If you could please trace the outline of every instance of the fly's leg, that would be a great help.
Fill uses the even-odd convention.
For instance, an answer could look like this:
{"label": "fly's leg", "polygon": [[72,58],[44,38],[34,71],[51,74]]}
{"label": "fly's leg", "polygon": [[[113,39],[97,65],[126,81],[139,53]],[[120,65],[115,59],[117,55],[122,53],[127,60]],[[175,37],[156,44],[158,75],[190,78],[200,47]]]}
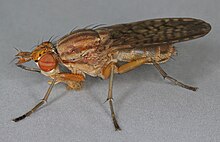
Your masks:
{"label": "fly's leg", "polygon": [[83,82],[69,81],[64,82],[67,84],[66,89],[69,90],[73,90],[77,91],[81,90],[81,89],[83,86]]}
{"label": "fly's leg", "polygon": [[199,88],[198,87],[194,87],[189,85],[187,85],[175,79],[167,74],[160,66],[160,65],[153,60],[152,59],[153,63],[153,64],[159,72],[163,77],[165,79],[167,79],[174,83],[174,84],[189,90],[195,91]]}
{"label": "fly's leg", "polygon": [[115,66],[115,63],[111,63],[107,65],[107,67],[103,69],[102,74],[104,79],[110,78],[109,77],[111,73],[111,69],[113,65],[115,68],[114,67],[114,72],[117,73],[121,74],[132,70],[146,63],[147,59],[144,57],[139,59],[138,59],[134,61],[130,62],[120,66],[119,67]]}
{"label": "fly's leg", "polygon": [[118,67],[117,73],[124,73],[132,70],[146,63],[147,60],[144,56],[143,58],[138,59],[134,61],[130,62],[120,66],[121,67]]}
{"label": "fly's leg", "polygon": [[66,80],[73,81],[77,81],[78,82],[86,80],[85,79],[85,77],[81,74],[67,73],[59,73],[55,75],[52,76],[55,77],[57,81],[61,81],[61,82]]}
{"label": "fly's leg", "polygon": [[21,68],[22,69],[29,71],[41,73],[40,69],[35,68],[31,68],[20,64],[16,64],[16,66]]}
{"label": "fly's leg", "polygon": [[127,72],[142,65],[142,64],[146,63],[146,58],[140,58],[140,59],[130,62],[118,67],[114,64],[116,63],[111,63],[106,66],[103,70],[102,73],[102,77],[105,79],[109,78],[109,84],[108,97],[106,101],[110,101],[109,102],[111,113],[112,118],[114,126],[115,126],[115,130],[121,130],[121,129],[117,122],[114,111],[113,106],[113,101],[112,103],[113,99],[112,95],[113,81],[113,77],[114,73],[121,73],[119,74]]}
{"label": "fly's leg", "polygon": [[[168,75],[167,74],[159,65],[160,64],[158,64],[152,59],[153,64],[160,73],[164,78],[165,79],[167,79],[179,86],[190,90],[195,91],[199,88],[197,87],[195,87],[187,85],[181,82],[180,82],[172,77]],[[120,73],[124,73],[133,69],[141,65],[146,63],[146,58],[140,58],[140,59],[130,62],[119,67],[118,66],[118,71],[116,72]]]}
{"label": "fly's leg", "polygon": [[[85,78],[82,74],[66,73],[59,73],[55,75],[52,77],[56,78],[57,83],[62,82],[66,84],[67,84],[67,90],[80,90],[82,88],[83,84],[84,80],[85,82]],[[49,84],[51,83],[49,82],[48,82]]]}
{"label": "fly's leg", "polygon": [[120,126],[119,126],[116,118],[115,115],[113,107],[113,101],[112,103],[113,99],[112,94],[113,85],[113,81],[114,69],[114,65],[112,65],[111,70],[109,82],[108,96],[106,101],[108,101],[110,106],[111,114],[114,126],[116,131],[119,130],[121,130]]}
{"label": "fly's leg", "polygon": [[29,111],[23,115],[12,120],[15,122],[17,122],[27,117],[28,116],[29,116],[33,113],[41,106],[45,103],[46,103],[53,87],[56,81],[54,78],[53,80],[44,97],[38,104]]}

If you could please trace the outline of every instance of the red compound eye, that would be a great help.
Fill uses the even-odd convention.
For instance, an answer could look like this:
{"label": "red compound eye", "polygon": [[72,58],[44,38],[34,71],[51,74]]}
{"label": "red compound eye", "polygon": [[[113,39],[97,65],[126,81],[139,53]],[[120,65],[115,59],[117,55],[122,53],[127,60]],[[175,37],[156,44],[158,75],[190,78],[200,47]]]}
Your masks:
{"label": "red compound eye", "polygon": [[57,61],[51,53],[46,53],[46,54],[42,56],[38,62],[39,68],[44,71],[47,72],[48,72],[56,68],[57,64]]}

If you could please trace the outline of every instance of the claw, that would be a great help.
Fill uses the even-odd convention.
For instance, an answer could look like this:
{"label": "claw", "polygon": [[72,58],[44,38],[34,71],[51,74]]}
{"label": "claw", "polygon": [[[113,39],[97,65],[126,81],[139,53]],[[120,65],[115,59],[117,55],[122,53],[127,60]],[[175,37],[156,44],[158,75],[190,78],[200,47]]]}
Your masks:
{"label": "claw", "polygon": [[25,57],[30,57],[31,56],[31,52],[17,52],[19,53],[14,56],[18,56]]}
{"label": "claw", "polygon": [[15,55],[15,57],[16,55],[15,60],[17,57],[18,61],[16,64],[22,64],[31,60],[31,52],[23,52],[16,48],[14,48],[18,51],[20,51]]}
{"label": "claw", "polygon": [[17,59],[19,59],[19,57],[16,57],[12,59],[9,63],[10,64]]}
{"label": "claw", "polygon": [[104,102],[103,104],[110,100],[114,101],[114,99],[113,98],[109,99],[111,98],[107,98]]}
{"label": "claw", "polygon": [[25,115],[23,115],[14,119],[12,119],[12,121],[17,122],[21,120],[22,120],[27,117],[26,113]]}
{"label": "claw", "polygon": [[22,64],[31,60],[30,56],[29,58],[17,58],[19,59],[17,63],[15,64],[18,65]]}

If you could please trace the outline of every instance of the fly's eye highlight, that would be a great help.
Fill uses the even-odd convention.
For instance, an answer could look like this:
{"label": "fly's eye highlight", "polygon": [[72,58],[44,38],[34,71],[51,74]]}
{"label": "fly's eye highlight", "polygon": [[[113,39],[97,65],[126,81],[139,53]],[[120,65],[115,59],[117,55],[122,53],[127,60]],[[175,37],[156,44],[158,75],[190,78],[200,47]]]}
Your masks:
{"label": "fly's eye highlight", "polygon": [[57,61],[54,56],[50,53],[48,53],[44,54],[38,61],[38,64],[40,69],[45,72],[48,72],[56,68],[57,64]]}

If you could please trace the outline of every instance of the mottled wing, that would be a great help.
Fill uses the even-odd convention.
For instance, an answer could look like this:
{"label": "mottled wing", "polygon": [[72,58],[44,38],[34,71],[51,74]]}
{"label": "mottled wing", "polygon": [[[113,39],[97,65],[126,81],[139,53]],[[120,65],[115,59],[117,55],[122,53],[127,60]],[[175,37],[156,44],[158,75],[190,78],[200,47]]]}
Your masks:
{"label": "mottled wing", "polygon": [[140,47],[144,47],[165,44],[171,44],[184,41],[195,39],[203,36],[207,34],[211,29],[211,28],[210,24],[198,19],[188,18],[164,18],[160,19],[155,19],[136,22],[132,23],[114,25],[112,26],[95,29],[101,33],[108,33],[108,37],[112,40],[111,47],[117,46],[116,47],[125,45],[129,46],[133,48]]}

